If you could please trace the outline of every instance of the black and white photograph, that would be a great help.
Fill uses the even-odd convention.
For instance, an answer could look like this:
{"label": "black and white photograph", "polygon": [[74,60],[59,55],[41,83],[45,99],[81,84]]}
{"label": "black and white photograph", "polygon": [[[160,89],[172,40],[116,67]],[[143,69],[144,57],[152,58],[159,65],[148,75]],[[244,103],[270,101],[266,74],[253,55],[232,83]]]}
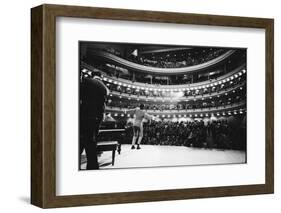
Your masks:
{"label": "black and white photograph", "polygon": [[79,64],[77,76],[79,83],[79,141],[78,166],[79,170],[93,170],[188,166],[240,164],[247,163],[247,48],[159,44],[123,43],[118,43],[87,41],[79,41]]}

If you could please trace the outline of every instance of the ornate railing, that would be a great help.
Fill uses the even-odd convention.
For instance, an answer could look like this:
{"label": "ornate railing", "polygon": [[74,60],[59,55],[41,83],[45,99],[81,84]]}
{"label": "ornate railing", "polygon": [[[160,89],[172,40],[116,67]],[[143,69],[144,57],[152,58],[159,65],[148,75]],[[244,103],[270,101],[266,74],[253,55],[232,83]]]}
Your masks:
{"label": "ornate railing", "polygon": [[98,57],[100,57],[116,64],[119,64],[124,66],[125,67],[136,70],[148,73],[167,74],[179,74],[197,71],[209,67],[218,63],[226,59],[236,51],[234,50],[230,50],[214,59],[204,63],[187,67],[175,68],[164,68],[152,67],[139,64],[132,62],[105,51],[97,50],[96,51],[92,51],[92,55]]}
{"label": "ornate railing", "polygon": [[209,94],[197,95],[183,96],[185,97],[176,98],[176,100],[172,97],[171,96],[167,97],[148,96],[137,95],[125,93],[123,93],[116,91],[111,91],[110,94],[116,96],[122,97],[123,98],[139,100],[153,102],[161,102],[166,101],[164,102],[175,101],[179,102],[182,101],[187,101],[197,99],[214,97],[220,95],[224,95],[225,93],[229,93],[242,87],[246,84],[246,82],[242,82],[242,83],[236,85],[232,87],[225,89],[223,89],[217,92],[213,92]]}
{"label": "ornate railing", "polygon": [[218,77],[214,80],[209,80],[191,84],[170,85],[159,85],[136,82],[134,82],[125,79],[112,77],[107,75],[104,71],[97,69],[85,63],[82,63],[82,67],[93,71],[97,71],[101,72],[104,76],[104,79],[106,79],[106,81],[116,82],[117,84],[126,85],[126,86],[153,89],[160,89],[164,90],[169,89],[167,90],[176,89],[183,89],[188,87],[189,89],[193,89],[197,87],[211,86],[213,84],[217,84],[220,82],[225,81],[232,76],[240,72],[244,69],[245,69],[245,64],[243,64],[230,72],[222,76]]}
{"label": "ornate railing", "polygon": [[[238,111],[243,109],[243,111],[245,111],[246,105],[246,101],[241,101],[241,102],[228,105],[215,107],[203,108],[192,109],[176,110],[144,110],[147,112],[151,114],[185,114],[192,113],[190,114],[199,113],[215,113],[220,112],[222,111],[228,113],[226,112],[236,110]],[[125,113],[128,109],[126,108],[114,107],[106,106],[106,110],[109,111],[117,112],[121,112]]]}

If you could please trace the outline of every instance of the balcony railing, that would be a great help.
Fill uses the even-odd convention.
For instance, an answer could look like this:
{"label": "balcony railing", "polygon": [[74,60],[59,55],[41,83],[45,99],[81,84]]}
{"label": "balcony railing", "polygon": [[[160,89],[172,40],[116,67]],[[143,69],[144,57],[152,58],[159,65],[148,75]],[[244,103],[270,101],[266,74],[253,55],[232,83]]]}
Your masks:
{"label": "balcony railing", "polygon": [[134,82],[125,79],[112,77],[107,75],[104,71],[100,70],[97,69],[85,63],[82,63],[82,67],[93,71],[98,71],[102,73],[107,81],[116,82],[117,84],[126,85],[131,87],[135,87],[153,89],[160,89],[164,90],[169,89],[167,90],[176,89],[183,89],[187,87],[191,89],[198,87],[211,86],[209,85],[217,83],[219,82],[226,81],[226,79],[236,74],[242,70],[245,69],[246,64],[243,64],[230,72],[222,76],[216,78],[216,80],[209,80],[191,84],[170,85],[159,85],[136,82]]}
{"label": "balcony railing", "polygon": [[236,85],[232,87],[227,89],[223,89],[217,92],[212,92],[211,94],[207,94],[191,96],[185,96],[180,98],[176,98],[176,99],[170,96],[168,97],[147,96],[136,95],[132,94],[123,93],[116,91],[111,91],[110,94],[115,96],[123,98],[139,100],[153,102],[161,102],[166,101],[164,102],[177,101],[177,102],[184,101],[190,101],[190,100],[214,97],[220,95],[224,95],[225,93],[229,93],[233,91],[233,90],[237,90],[238,88],[243,87],[246,83],[247,82],[243,82],[241,83]]}
{"label": "balcony railing", "polygon": [[218,63],[226,59],[236,51],[234,50],[230,50],[218,57],[207,62],[200,64],[187,67],[175,68],[162,68],[146,66],[132,62],[107,52],[99,50],[100,51],[92,51],[92,54],[97,57],[99,57],[105,59],[110,62],[125,66],[125,67],[143,72],[147,73],[168,74],[179,74],[197,71],[209,67]]}
{"label": "balcony railing", "polygon": [[[156,115],[169,114],[175,115],[188,114],[199,114],[204,113],[202,114],[211,113],[227,113],[231,111],[237,111],[241,110],[245,111],[246,105],[246,101],[240,101],[242,102],[232,104],[230,105],[216,107],[204,108],[193,109],[177,110],[145,110],[147,113]],[[106,109],[106,111],[111,112],[117,112],[126,113],[124,112],[129,109],[125,108],[113,107],[107,106]]]}

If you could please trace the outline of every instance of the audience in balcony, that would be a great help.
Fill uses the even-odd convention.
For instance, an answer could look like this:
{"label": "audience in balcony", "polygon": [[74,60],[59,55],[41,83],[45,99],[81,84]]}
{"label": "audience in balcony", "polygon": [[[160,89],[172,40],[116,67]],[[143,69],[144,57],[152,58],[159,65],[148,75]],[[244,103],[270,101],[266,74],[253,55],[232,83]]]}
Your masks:
{"label": "audience in balcony", "polygon": [[[213,99],[199,100],[195,101],[193,100],[186,102],[179,102],[181,103],[170,102],[172,103],[166,102],[162,104],[160,103],[146,102],[145,110],[149,110],[161,110],[159,111],[168,110],[186,110],[203,109],[223,107],[230,106],[234,105],[236,103],[240,103],[245,100],[246,100],[246,95],[242,93],[240,94],[230,95],[221,97],[217,97]],[[109,99],[107,106],[112,107],[116,107],[122,109],[131,109],[136,107],[140,104],[139,103],[138,101],[129,101],[114,99]]]}
{"label": "audience in balcony", "polygon": [[[179,91],[164,91],[160,89],[156,86],[152,89],[150,89],[147,87],[144,89],[138,88],[138,86],[134,86],[135,88],[131,87],[133,86],[128,87],[122,86],[117,84],[111,83],[104,81],[104,82],[111,91],[118,92],[120,95],[125,94],[138,96],[155,97],[168,97]],[[208,94],[216,93],[228,90],[238,85],[242,86],[245,81],[246,81],[245,76],[239,76],[241,77],[233,78],[233,79],[221,84],[215,83],[218,85],[214,85],[207,87],[198,89],[194,89],[184,90],[184,96],[187,97],[194,96],[194,97],[198,96],[202,96]]]}
{"label": "audience in balcony", "polygon": [[168,52],[153,54],[142,54],[138,55],[134,54],[129,54],[123,55],[117,50],[111,47],[109,48],[104,48],[100,50],[102,50],[123,58],[135,63],[137,63],[145,66],[149,66],[161,68],[178,68],[192,66],[200,64],[211,60],[227,52],[227,49],[202,48],[201,50],[194,51],[186,50],[182,50],[174,53]]}

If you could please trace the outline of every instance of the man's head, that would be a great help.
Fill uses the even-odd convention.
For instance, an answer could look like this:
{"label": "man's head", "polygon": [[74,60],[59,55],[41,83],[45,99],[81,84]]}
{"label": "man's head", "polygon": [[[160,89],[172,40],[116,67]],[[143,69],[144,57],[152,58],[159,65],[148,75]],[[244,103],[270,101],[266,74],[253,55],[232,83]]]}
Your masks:
{"label": "man's head", "polygon": [[144,104],[140,104],[140,109],[144,109]]}
{"label": "man's head", "polygon": [[91,77],[95,79],[102,80],[101,75],[101,73],[96,71],[93,71]]}

